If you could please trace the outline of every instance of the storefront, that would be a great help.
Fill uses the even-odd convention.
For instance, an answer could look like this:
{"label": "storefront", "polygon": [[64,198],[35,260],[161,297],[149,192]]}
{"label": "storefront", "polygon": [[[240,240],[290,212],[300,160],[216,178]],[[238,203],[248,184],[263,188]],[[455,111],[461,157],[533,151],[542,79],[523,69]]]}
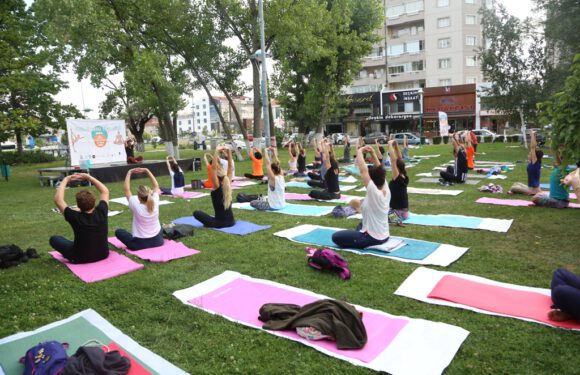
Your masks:
{"label": "storefront", "polygon": [[439,135],[438,112],[443,112],[447,113],[448,118],[451,131],[466,130],[475,128],[476,105],[476,84],[461,85],[442,87],[433,87],[424,89],[424,112],[423,116],[424,122],[424,136],[431,137]]}
{"label": "storefront", "polygon": [[[353,94],[342,96],[347,108],[347,115],[338,119],[331,120],[326,126],[327,134],[338,133],[347,133],[352,136],[364,135],[373,131],[378,131],[373,128],[373,124],[366,119],[375,114],[380,114],[380,92],[370,92],[372,93]],[[343,124],[340,126],[337,124]]]}

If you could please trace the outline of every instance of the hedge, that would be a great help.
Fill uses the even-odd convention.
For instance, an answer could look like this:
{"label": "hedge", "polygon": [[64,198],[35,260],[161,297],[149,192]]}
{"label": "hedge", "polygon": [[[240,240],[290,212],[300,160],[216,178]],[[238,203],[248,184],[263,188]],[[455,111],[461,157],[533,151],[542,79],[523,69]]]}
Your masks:
{"label": "hedge", "polygon": [[0,159],[4,161],[4,163],[11,165],[22,164],[29,164],[49,162],[55,161],[56,159],[52,154],[48,154],[40,151],[26,151],[21,154],[14,152],[4,152],[0,153]]}
{"label": "hedge", "polygon": [[441,136],[434,136],[433,139],[433,144],[441,144],[442,138]]}

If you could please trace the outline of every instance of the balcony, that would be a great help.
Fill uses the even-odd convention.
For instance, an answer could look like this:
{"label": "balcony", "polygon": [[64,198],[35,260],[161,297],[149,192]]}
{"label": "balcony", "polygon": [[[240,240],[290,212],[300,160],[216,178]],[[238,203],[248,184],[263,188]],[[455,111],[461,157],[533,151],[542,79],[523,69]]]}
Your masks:
{"label": "balcony", "polygon": [[416,12],[410,13],[406,13],[398,16],[390,17],[386,18],[386,23],[388,27],[396,25],[401,25],[407,23],[411,23],[420,21],[424,20],[424,12],[425,11],[421,10]]}
{"label": "balcony", "polygon": [[425,80],[426,74],[424,70],[422,71],[413,71],[401,73],[398,73],[388,74],[388,80],[389,84],[405,82],[410,81],[414,81]]}
{"label": "balcony", "polygon": [[386,63],[385,57],[386,56],[383,55],[379,56],[369,56],[364,58],[363,62],[363,66],[366,67],[371,67],[384,66]]}

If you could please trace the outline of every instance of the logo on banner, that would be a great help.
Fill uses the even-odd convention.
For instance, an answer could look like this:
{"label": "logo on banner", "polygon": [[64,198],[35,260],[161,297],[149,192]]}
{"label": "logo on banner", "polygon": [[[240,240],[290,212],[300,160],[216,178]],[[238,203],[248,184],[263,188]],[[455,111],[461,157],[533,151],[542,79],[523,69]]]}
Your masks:
{"label": "logo on banner", "polygon": [[439,118],[440,134],[442,136],[448,136],[450,127],[448,123],[448,118],[447,113],[440,111],[438,113]]}
{"label": "logo on banner", "polygon": [[101,126],[95,126],[92,131],[91,135],[96,146],[100,148],[104,147],[106,145],[108,136],[106,129]]}

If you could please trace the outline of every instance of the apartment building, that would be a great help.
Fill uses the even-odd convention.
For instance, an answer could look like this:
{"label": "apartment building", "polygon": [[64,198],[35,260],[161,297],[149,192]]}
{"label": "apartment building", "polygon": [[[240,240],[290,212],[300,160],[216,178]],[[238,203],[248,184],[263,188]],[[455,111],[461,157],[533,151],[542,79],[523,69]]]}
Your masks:
{"label": "apartment building", "polygon": [[[368,108],[355,107],[344,121],[344,131],[355,135],[372,131],[417,131],[418,126],[428,125],[435,121],[423,122],[422,102],[425,90],[429,88],[447,87],[448,97],[441,100],[448,105],[453,101],[454,92],[460,91],[463,96],[465,90],[452,90],[453,86],[470,84],[475,93],[475,84],[482,82],[482,76],[476,56],[478,48],[482,43],[481,17],[479,9],[490,0],[384,0],[385,22],[382,28],[377,31],[383,39],[375,45],[371,54],[364,59],[362,69],[357,75],[351,86],[343,90],[350,100],[352,97],[373,95],[379,98]],[[450,116],[450,121],[456,121],[459,128],[473,126],[475,113],[475,109],[473,114],[460,113],[457,118]]]}

